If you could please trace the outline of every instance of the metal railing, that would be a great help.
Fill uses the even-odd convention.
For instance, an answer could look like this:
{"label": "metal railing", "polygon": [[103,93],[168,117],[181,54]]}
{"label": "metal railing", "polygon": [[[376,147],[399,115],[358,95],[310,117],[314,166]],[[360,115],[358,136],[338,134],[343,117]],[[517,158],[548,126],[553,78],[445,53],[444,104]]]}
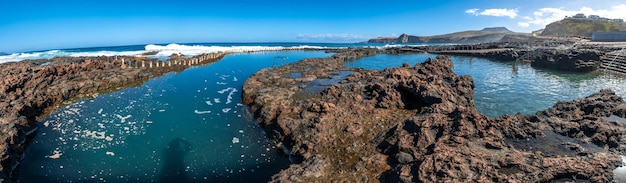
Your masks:
{"label": "metal railing", "polygon": [[606,72],[608,67],[613,66],[614,63],[621,54],[622,56],[622,54],[626,48],[626,47],[623,47],[613,58],[609,64],[604,66],[603,74],[606,76]]}

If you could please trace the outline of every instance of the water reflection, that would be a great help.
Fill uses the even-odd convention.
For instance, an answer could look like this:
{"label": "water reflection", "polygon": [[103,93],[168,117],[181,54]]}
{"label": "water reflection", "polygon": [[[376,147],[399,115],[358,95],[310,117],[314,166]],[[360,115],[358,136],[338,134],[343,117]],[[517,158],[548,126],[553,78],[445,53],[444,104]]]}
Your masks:
{"label": "water reflection", "polygon": [[178,182],[188,182],[190,181],[186,173],[187,167],[184,160],[185,156],[190,152],[192,145],[188,142],[184,140],[179,138],[175,138],[169,142],[163,151],[163,156],[162,158],[164,162],[162,167],[161,174],[159,181],[163,183]]}
{"label": "water reflection", "polygon": [[[490,117],[495,117],[505,114],[514,114],[519,112],[529,114],[549,108],[558,101],[568,101],[577,98],[585,97],[602,89],[611,89],[621,96],[626,96],[625,78],[612,76],[603,77],[597,73],[577,73],[536,69],[527,64],[518,62],[493,60],[460,56],[452,56],[451,58],[454,63],[453,71],[458,75],[469,75],[473,77],[475,84],[475,104],[478,111]],[[344,65],[350,67],[356,67],[381,70],[387,68],[400,66],[404,61],[412,65],[422,62],[427,58],[434,58],[438,55],[430,54],[402,55],[387,55],[383,54],[356,60]]]}

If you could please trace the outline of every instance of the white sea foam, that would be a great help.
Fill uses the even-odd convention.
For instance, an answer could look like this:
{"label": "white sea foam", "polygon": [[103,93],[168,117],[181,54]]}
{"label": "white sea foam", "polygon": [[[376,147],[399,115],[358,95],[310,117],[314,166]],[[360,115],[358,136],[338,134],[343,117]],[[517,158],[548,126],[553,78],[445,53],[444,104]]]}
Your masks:
{"label": "white sea foam", "polygon": [[[54,50],[34,52],[15,53],[7,55],[0,56],[0,63],[19,61],[30,59],[38,59],[51,58],[63,56],[81,57],[82,56],[140,56],[145,53],[152,52],[157,52],[155,55],[147,56],[153,58],[166,58],[174,54],[182,54],[188,57],[202,54],[206,54],[222,52],[238,53],[245,52],[272,51],[303,49],[319,49],[332,48],[330,47],[312,46],[306,45],[292,46],[288,47],[282,46],[212,46],[192,45],[170,44],[164,46],[160,45],[149,44],[144,47],[144,50],[124,51],[114,51],[104,50],[100,51],[78,52],[62,50]],[[331,47],[333,48],[339,48],[337,47]]]}
{"label": "white sea foam", "polygon": [[235,89],[236,90],[235,88],[230,87],[217,91],[217,93],[222,94],[223,94],[228,91],[231,90]]}
{"label": "white sea foam", "polygon": [[199,114],[207,114],[212,112],[210,111],[201,111],[195,110],[194,113]]}
{"label": "white sea foam", "polygon": [[127,119],[131,117],[132,117],[132,115],[128,115],[124,116],[124,117],[118,114],[115,114],[115,116],[121,120],[121,123],[124,123],[126,120]]}
{"label": "white sea foam", "polygon": [[222,94],[226,93],[226,92],[230,91],[227,97],[226,105],[227,104],[228,104],[232,102],[233,94],[238,91],[237,89],[232,87],[228,87],[228,88],[217,91],[217,93]]}
{"label": "white sea foam", "polygon": [[212,106],[213,105],[211,101],[209,100],[205,102],[207,105]]}
{"label": "white sea foam", "polygon": [[60,158],[62,154],[60,150],[58,148],[54,150],[52,154],[53,155],[46,156],[51,159],[56,159]]}
{"label": "white sea foam", "polygon": [[84,133],[83,137],[85,138],[87,137],[97,139],[105,139],[106,137],[106,132],[95,131],[85,130],[84,129]]}
{"label": "white sea foam", "polygon": [[233,87],[227,98],[226,104],[228,104],[232,102],[232,98],[234,97],[232,97],[235,92],[236,92],[238,91],[234,88]]}
{"label": "white sea foam", "polygon": [[112,56],[116,55],[123,56],[138,56],[148,51],[124,51],[120,52],[114,51],[105,51],[83,52],[71,52],[59,50],[48,50],[50,51],[32,52],[19,53],[15,53],[8,55],[0,56],[0,63],[20,61],[30,59],[38,59],[51,58],[65,56],[77,57],[86,56]]}
{"label": "white sea foam", "polygon": [[227,113],[232,109],[230,108],[225,108],[223,109],[222,110],[223,113]]}
{"label": "white sea foam", "polygon": [[170,44],[163,46],[150,44],[145,46],[145,51],[157,51],[156,56],[164,56],[168,57],[173,54],[182,54],[188,56],[193,56],[202,54],[224,52],[229,52],[233,53],[244,52],[269,51],[275,51],[291,49],[323,49],[327,47],[325,47],[304,45],[288,47],[278,46],[213,46],[191,45]]}
{"label": "white sea foam", "polygon": [[240,142],[239,139],[240,138],[233,137],[232,142],[234,144],[236,144]]}

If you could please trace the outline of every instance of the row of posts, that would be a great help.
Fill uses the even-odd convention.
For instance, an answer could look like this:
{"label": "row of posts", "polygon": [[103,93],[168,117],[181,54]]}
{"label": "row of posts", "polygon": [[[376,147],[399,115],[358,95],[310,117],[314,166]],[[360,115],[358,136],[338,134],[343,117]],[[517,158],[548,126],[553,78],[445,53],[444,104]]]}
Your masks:
{"label": "row of posts", "polygon": [[483,48],[479,47],[476,47],[473,45],[453,45],[449,46],[431,46],[427,48],[429,52],[430,51],[443,51],[460,50],[479,50]]}
{"label": "row of posts", "polygon": [[[173,65],[182,65],[187,66],[198,65],[208,60],[211,60],[219,58],[223,56],[228,53],[222,52],[217,52],[219,53],[205,54],[201,55],[190,58],[178,60],[171,60],[167,62],[161,61],[126,61],[125,58],[121,58],[121,63],[122,67],[140,68],[144,68],[148,67],[151,68],[155,67],[157,68],[162,67],[166,67],[166,66],[170,67]],[[118,60],[117,56],[115,56],[115,60]]]}

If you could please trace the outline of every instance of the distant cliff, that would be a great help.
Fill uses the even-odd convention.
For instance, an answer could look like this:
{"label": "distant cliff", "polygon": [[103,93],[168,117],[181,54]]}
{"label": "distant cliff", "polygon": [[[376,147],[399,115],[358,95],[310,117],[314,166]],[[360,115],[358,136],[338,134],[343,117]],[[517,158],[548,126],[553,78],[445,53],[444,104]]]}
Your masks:
{"label": "distant cliff", "polygon": [[540,35],[543,36],[570,36],[587,37],[591,37],[592,32],[596,32],[601,31],[601,32],[616,31],[626,31],[624,23],[613,22],[599,21],[588,20],[570,19],[564,19],[547,25],[543,31]]}
{"label": "distant cliff", "polygon": [[382,37],[371,39],[367,43],[384,43],[388,44],[401,43],[476,43],[495,42],[502,41],[507,38],[511,36],[520,37],[531,37],[531,34],[519,33],[513,32],[504,27],[493,27],[480,30],[476,30],[457,32],[448,34],[431,36],[415,36],[411,35],[403,34],[397,38],[387,37]]}

